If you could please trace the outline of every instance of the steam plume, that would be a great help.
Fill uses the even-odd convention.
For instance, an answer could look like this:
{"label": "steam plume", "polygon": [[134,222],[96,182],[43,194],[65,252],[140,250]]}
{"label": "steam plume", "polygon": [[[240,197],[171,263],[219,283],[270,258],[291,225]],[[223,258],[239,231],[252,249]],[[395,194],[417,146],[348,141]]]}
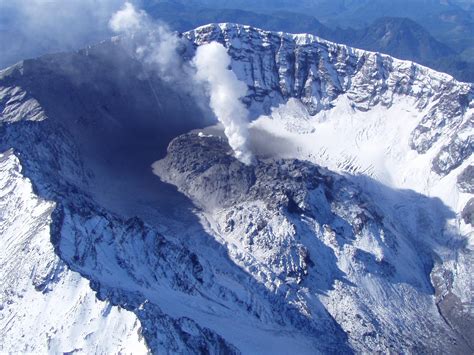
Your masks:
{"label": "steam plume", "polygon": [[[136,55],[145,63],[157,68],[163,79],[173,80],[178,86],[191,93],[198,101],[202,101],[202,88],[204,84],[210,99],[210,106],[217,118],[223,125],[230,145],[234,152],[237,159],[246,164],[252,164],[253,156],[247,146],[248,134],[248,112],[240,98],[245,96],[247,89],[246,84],[238,80],[233,71],[228,69],[231,60],[224,46],[215,42],[198,47],[193,62],[194,66],[184,63],[177,51],[181,40],[163,24],[152,21],[144,11],[136,10],[132,4],[128,2],[112,16],[109,22],[109,26],[114,32],[131,36],[138,45],[135,50]],[[195,85],[196,81],[200,85]]]}
{"label": "steam plume", "polygon": [[248,112],[240,98],[245,96],[247,89],[246,84],[238,80],[234,72],[228,68],[231,63],[231,60],[224,46],[216,42],[212,42],[198,47],[193,62],[196,68],[196,79],[207,84],[210,98],[210,105],[218,120],[223,124],[229,144],[234,151],[236,158],[248,165],[252,163],[253,157],[247,145],[248,137]]}
{"label": "steam plume", "polygon": [[180,40],[176,34],[169,30],[165,24],[154,21],[142,10],[137,10],[130,2],[126,2],[120,10],[113,14],[109,21],[109,28],[116,33],[128,35],[133,38],[136,45],[135,52],[136,56],[145,64],[158,70],[162,79],[169,80],[176,79],[176,74],[183,71],[178,70],[182,63],[181,58],[177,52]]}

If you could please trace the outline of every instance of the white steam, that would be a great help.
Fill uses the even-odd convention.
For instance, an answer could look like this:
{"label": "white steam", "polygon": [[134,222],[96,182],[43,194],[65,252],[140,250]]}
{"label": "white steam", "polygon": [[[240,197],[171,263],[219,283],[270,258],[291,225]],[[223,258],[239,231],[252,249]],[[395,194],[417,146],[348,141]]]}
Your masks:
{"label": "white steam", "polygon": [[146,64],[158,70],[161,78],[173,82],[183,90],[192,94],[198,101],[202,101],[202,90],[204,86],[210,98],[210,106],[219,121],[223,124],[228,141],[237,159],[246,164],[251,164],[253,160],[252,154],[248,148],[248,110],[239,98],[246,96],[247,88],[246,84],[240,81],[229,67],[231,60],[225,48],[221,44],[214,42],[198,47],[193,62],[193,66],[183,62],[177,51],[181,42],[180,38],[163,24],[158,23],[150,19],[144,11],[138,10],[128,2],[110,18],[109,27],[115,32],[133,38],[135,55]]}
{"label": "white steam", "polygon": [[168,29],[166,25],[153,20],[142,10],[136,10],[134,6],[130,2],[126,2],[121,9],[113,14],[109,21],[109,26],[111,30],[118,34],[123,34],[132,36],[136,45],[135,52],[136,56],[146,64],[159,70],[160,75],[163,79],[168,80],[177,79],[178,70],[182,63],[181,58],[177,52],[180,40],[176,34]]}
{"label": "white steam", "polygon": [[119,11],[113,14],[109,21],[109,26],[114,32],[119,33],[124,32],[128,33],[132,33],[138,31],[148,20],[147,14],[143,11],[137,11],[131,3],[126,2]]}
{"label": "white steam", "polygon": [[229,144],[234,151],[236,158],[247,165],[252,163],[253,157],[251,152],[248,147],[248,110],[239,99],[246,95],[247,89],[247,85],[238,79],[233,71],[229,69],[231,60],[224,46],[217,42],[214,42],[198,47],[193,62],[196,68],[196,79],[201,82],[205,83],[208,87],[210,99],[210,105],[218,120],[223,124]]}

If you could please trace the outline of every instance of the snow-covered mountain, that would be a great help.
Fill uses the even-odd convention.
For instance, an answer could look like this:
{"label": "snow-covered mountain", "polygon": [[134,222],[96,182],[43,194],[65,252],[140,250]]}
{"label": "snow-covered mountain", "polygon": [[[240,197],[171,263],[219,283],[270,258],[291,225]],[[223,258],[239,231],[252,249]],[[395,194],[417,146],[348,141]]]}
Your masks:
{"label": "snow-covered mountain", "polygon": [[136,352],[199,353],[431,352],[472,353],[474,316],[472,312],[473,176],[474,87],[413,63],[328,42],[317,37],[270,32],[233,24],[204,26],[183,34],[182,57],[191,58],[197,45],[213,41],[223,42],[232,58],[232,69],[249,87],[245,102],[252,113],[251,144],[258,161],[249,167],[233,158],[219,126],[206,127],[213,123],[211,115],[184,89],[143,68],[116,39],[73,53],[64,53],[26,61],[0,72],[0,231],[3,247],[0,258],[0,351],[67,352]]}

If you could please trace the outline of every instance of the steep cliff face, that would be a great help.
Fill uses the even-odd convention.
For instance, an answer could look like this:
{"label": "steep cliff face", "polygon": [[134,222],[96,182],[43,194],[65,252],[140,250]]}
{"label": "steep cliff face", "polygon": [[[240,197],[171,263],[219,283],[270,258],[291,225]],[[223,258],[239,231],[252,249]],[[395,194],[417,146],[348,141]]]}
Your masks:
{"label": "steep cliff face", "polygon": [[131,313],[122,311],[108,302],[99,301],[89,286],[89,281],[77,273],[70,270],[65,262],[55,253],[54,246],[51,242],[51,215],[56,203],[41,199],[34,193],[30,181],[23,176],[22,167],[17,156],[11,150],[0,155],[0,231],[2,246],[0,257],[0,281],[1,285],[0,302],[1,335],[0,350],[7,352],[87,352],[146,351],[146,346],[140,334],[141,328],[139,320]]}
{"label": "steep cliff face", "polygon": [[346,99],[345,105],[353,111],[364,112],[382,107],[388,110],[403,106],[406,111],[412,109],[416,116],[412,121],[415,125],[411,131],[409,145],[421,155],[433,149],[437,155],[432,163],[435,171],[444,176],[463,163],[472,153],[474,146],[472,132],[474,125],[473,110],[474,90],[471,84],[458,82],[448,75],[437,72],[409,61],[398,60],[386,55],[360,50],[326,41],[314,36],[305,34],[295,35],[264,31],[246,26],[229,24],[203,26],[183,35],[196,45],[216,41],[224,43],[233,59],[232,68],[240,79],[246,82],[249,87],[248,102],[258,115],[262,113],[269,114],[273,108],[294,97],[303,103],[311,117],[340,107],[340,101]]}
{"label": "steep cliff face", "polygon": [[[2,351],[142,351],[184,353],[278,353],[422,351],[471,352],[473,317],[468,308],[472,278],[472,227],[469,223],[471,192],[473,92],[469,85],[415,64],[331,43],[312,36],[268,32],[239,25],[223,24],[202,27],[182,35],[187,44],[182,56],[190,59],[196,46],[214,40],[224,43],[232,57],[232,70],[250,87],[245,101],[252,113],[251,144],[257,158],[255,166],[245,166],[234,159],[218,127],[189,133],[191,129],[208,125],[205,110],[185,91],[147,71],[115,39],[76,53],[54,55],[27,61],[0,72],[0,146],[1,240],[7,247],[0,255],[1,282],[8,286],[0,291],[0,326]],[[21,338],[34,326],[43,329],[37,337]]]}

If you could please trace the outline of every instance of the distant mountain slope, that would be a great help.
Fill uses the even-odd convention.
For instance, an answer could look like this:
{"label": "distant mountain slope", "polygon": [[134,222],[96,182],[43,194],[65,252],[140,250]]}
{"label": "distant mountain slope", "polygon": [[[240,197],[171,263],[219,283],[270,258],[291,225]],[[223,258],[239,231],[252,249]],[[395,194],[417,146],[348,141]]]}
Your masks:
{"label": "distant mountain slope", "polygon": [[313,33],[325,38],[333,38],[333,30],[319,22],[315,17],[288,11],[279,11],[269,14],[265,14],[249,11],[245,9],[227,8],[211,8],[181,4],[172,2],[158,2],[160,3],[150,4],[145,7],[146,10],[153,18],[162,20],[175,30],[182,32],[210,23],[221,23],[226,22],[244,24],[267,29],[273,31],[279,31],[291,33]]}
{"label": "distant mountain slope", "polygon": [[411,60],[430,67],[437,70],[451,74],[459,80],[473,82],[474,80],[474,62],[465,60],[454,50],[445,44],[440,42],[435,38],[423,27],[409,18],[387,17],[377,19],[370,26],[359,29],[338,29],[334,30],[332,39],[342,43],[346,43],[354,47],[386,53],[397,58]]}
{"label": "distant mountain slope", "polygon": [[297,7],[293,10],[279,10],[271,12],[259,13],[246,10],[227,8],[204,8],[196,3],[192,5],[173,2],[160,2],[147,5],[146,9],[154,17],[168,23],[174,30],[183,31],[210,23],[228,22],[245,24],[273,31],[280,31],[290,33],[310,33],[329,40],[363,49],[382,52],[401,59],[412,60],[416,62],[450,74],[462,81],[474,81],[474,64],[461,58],[453,49],[437,40],[424,28],[414,21],[407,18],[387,17],[380,18],[366,27],[358,28],[331,28],[323,24],[314,17],[311,12],[304,14],[295,12]]}
{"label": "distant mountain slope", "polygon": [[[214,8],[245,8],[246,10],[270,14],[275,11],[284,10],[296,12],[316,17],[326,25],[332,28],[339,26],[361,28],[365,27],[377,19],[384,16],[407,17],[421,24],[436,36],[459,49],[463,49],[474,46],[472,39],[474,32],[474,7],[470,0],[303,0],[296,2],[292,0],[279,0],[275,1],[265,0],[192,0],[188,1],[173,0],[177,2]],[[158,0],[154,2],[163,2]]]}
{"label": "distant mountain slope", "polygon": [[417,23],[407,18],[384,17],[377,20],[367,27],[362,29],[353,31],[353,38],[347,38],[354,47],[386,53],[398,58],[407,59],[415,61],[431,60],[436,58],[455,55],[454,51],[444,44],[438,41],[430,35],[430,33]]}
{"label": "distant mountain slope", "polygon": [[[234,1],[216,0],[185,1],[179,0],[151,0],[141,4],[153,17],[169,23],[172,28],[181,32],[210,23],[228,22],[245,24],[269,30],[291,33],[311,33],[326,39],[369,50],[376,50],[403,59],[409,59],[450,74],[462,81],[474,82],[474,15],[464,3],[462,7],[452,0],[442,4],[434,0],[392,1],[381,0],[335,1],[321,0],[296,2],[286,0],[270,1],[258,1],[238,0]],[[107,21],[114,6],[119,6],[117,1],[110,4],[103,4],[98,8],[64,2],[65,9],[72,9],[63,16],[64,8],[58,5],[58,13],[54,12],[55,2],[43,2],[25,13],[12,11],[13,4],[0,2],[0,41],[4,47],[0,59],[0,67],[5,67],[23,59],[54,51],[73,50],[108,37]],[[75,25],[69,25],[67,17],[71,11],[78,13],[77,19],[69,21]],[[45,17],[45,23],[41,25],[41,16]],[[422,24],[427,31],[412,21]],[[37,17],[34,8],[40,13]],[[30,33],[35,33],[34,40]],[[421,12],[423,16],[414,15]],[[56,35],[63,32],[63,36]]]}

